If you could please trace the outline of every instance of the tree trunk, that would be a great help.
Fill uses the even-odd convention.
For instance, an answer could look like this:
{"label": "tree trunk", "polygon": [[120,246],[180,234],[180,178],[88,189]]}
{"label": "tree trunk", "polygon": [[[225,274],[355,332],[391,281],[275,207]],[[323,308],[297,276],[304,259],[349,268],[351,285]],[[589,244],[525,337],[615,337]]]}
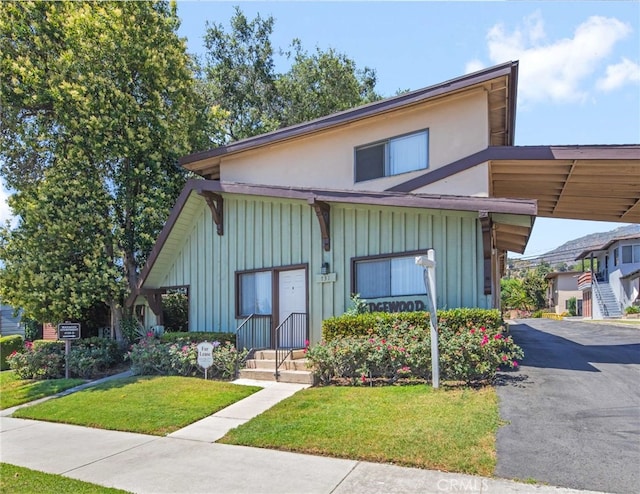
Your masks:
{"label": "tree trunk", "polygon": [[121,329],[121,323],[123,315],[123,310],[120,304],[115,301],[111,300],[109,303],[110,310],[111,326],[111,338],[117,341],[123,341],[123,335]]}

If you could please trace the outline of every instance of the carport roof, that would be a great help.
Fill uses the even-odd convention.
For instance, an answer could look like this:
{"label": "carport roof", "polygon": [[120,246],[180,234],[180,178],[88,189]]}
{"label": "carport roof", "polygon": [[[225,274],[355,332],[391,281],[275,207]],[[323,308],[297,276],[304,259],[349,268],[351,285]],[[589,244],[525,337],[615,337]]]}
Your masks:
{"label": "carport roof", "polygon": [[472,155],[389,189],[398,192],[409,192],[485,162],[489,164],[490,196],[496,197],[538,200],[538,216],[557,218],[634,223],[640,223],[640,144],[624,145],[531,146],[492,146]]}

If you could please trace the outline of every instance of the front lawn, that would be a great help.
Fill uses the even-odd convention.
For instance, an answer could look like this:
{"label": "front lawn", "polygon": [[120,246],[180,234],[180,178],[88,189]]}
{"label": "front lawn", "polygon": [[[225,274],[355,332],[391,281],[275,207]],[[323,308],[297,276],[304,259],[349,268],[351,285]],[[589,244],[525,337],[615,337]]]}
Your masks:
{"label": "front lawn", "polygon": [[495,434],[500,424],[496,392],[491,386],[480,389],[435,389],[422,385],[409,386],[369,387],[335,387],[313,388],[299,392],[247,423],[231,431],[218,442],[268,448],[368,461],[392,463],[408,466],[483,475],[493,475],[496,460]]}
{"label": "front lawn", "polygon": [[258,387],[235,385],[230,383],[183,377],[137,376],[107,382],[64,397],[53,399],[37,405],[20,409],[12,415],[15,417],[66,423],[91,427],[156,435],[166,435],[218,411],[262,389]]}
{"label": "front lawn", "polygon": [[105,487],[53,474],[45,473],[25,468],[4,463],[0,463],[0,492],[5,493],[36,494],[49,493],[64,494],[62,493],[85,494],[128,494],[128,491],[110,488]]}
{"label": "front lawn", "polygon": [[50,396],[84,383],[85,381],[81,379],[63,379],[41,380],[20,380],[13,371],[2,371],[0,374],[0,409],[4,409],[8,408],[39,399],[43,397]]}

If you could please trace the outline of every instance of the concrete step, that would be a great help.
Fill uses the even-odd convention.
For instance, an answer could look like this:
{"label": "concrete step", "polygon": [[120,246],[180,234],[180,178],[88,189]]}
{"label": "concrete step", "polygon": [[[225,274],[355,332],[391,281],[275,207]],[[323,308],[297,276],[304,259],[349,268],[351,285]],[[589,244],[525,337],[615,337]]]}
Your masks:
{"label": "concrete step", "polygon": [[[257,359],[251,359],[246,361],[246,368],[259,369],[274,370],[276,361],[275,360]],[[288,359],[281,363],[280,368],[286,370],[295,370],[304,371],[309,370],[307,366],[307,359],[300,359],[292,360]]]}
{"label": "concrete step", "polygon": [[[280,369],[278,382],[305,384],[315,385],[313,373],[309,371],[289,370],[284,370]],[[275,381],[274,370],[245,368],[240,370],[239,374],[239,378],[246,379],[251,379],[265,381]]]}
{"label": "concrete step", "polygon": [[[257,360],[276,360],[276,350],[256,350],[253,358]],[[290,360],[301,359],[305,358],[306,354],[305,349],[295,349],[287,358],[286,360]],[[279,352],[283,352],[282,350]]]}

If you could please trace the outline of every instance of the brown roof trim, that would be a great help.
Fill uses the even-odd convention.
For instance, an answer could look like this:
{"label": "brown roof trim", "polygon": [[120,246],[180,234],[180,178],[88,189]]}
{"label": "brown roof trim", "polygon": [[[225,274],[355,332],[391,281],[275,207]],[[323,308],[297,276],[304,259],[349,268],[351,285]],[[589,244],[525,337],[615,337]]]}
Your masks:
{"label": "brown roof trim", "polygon": [[533,216],[537,215],[537,202],[532,200],[455,196],[449,196],[418,194],[402,194],[387,192],[369,192],[269,186],[228,183],[212,180],[191,179],[186,184],[178,198],[157,240],[139,277],[138,290],[128,298],[134,300],[146,280],[170,233],[192,192],[209,192],[248,195],[303,200],[309,202],[316,201],[403,207],[465,211],[485,211],[489,213],[501,213]]}
{"label": "brown roof trim", "polygon": [[511,77],[509,120],[510,127],[507,131],[511,143],[514,136],[518,64],[518,61],[505,63],[421,89],[382,100],[317,119],[238,141],[212,149],[191,154],[180,158],[179,164],[183,166],[199,161],[252,149],[323,130],[405,107],[411,106],[422,102],[426,100],[471,87],[488,81],[495,78],[507,75]]}
{"label": "brown roof trim", "polygon": [[640,239],[640,235],[636,234],[630,234],[632,235],[627,235],[613,238],[606,243],[600,246],[595,246],[580,253],[574,260],[580,260],[589,257],[593,252],[593,254],[606,251],[610,246],[619,241]]}
{"label": "brown roof trim", "polygon": [[564,146],[491,146],[483,150],[402,183],[388,189],[393,192],[409,192],[428,185],[488,161],[511,160],[597,160],[640,159],[640,145],[632,144],[630,145],[586,145]]}

